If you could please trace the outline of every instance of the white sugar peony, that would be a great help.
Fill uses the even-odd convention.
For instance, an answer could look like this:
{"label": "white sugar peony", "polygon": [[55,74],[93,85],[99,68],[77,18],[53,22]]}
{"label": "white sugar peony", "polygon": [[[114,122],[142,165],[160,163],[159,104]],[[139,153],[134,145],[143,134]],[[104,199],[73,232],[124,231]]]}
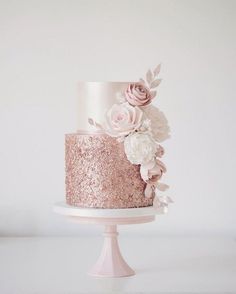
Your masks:
{"label": "white sugar peony", "polygon": [[157,145],[156,143],[148,133],[141,133],[135,132],[126,137],[124,141],[124,146],[126,155],[129,161],[133,164],[146,164],[153,160],[154,160],[155,154],[157,150]]}
{"label": "white sugar peony", "polygon": [[148,105],[142,109],[144,113],[144,116],[151,121],[151,126],[150,126],[153,137],[157,142],[161,142],[169,138],[169,134],[170,130],[168,124],[168,122],[163,112],[162,112],[156,107],[152,105]]}

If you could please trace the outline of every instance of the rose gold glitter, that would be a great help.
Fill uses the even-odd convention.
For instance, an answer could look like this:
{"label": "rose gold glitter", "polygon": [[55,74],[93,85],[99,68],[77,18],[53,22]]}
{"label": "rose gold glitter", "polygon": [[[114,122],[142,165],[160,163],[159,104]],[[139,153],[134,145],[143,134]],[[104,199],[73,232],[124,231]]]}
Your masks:
{"label": "rose gold glitter", "polygon": [[66,198],[67,204],[82,207],[105,208],[122,208],[143,207],[153,205],[153,198],[147,198],[143,195],[146,184],[140,177],[140,166],[131,164],[126,157],[124,150],[123,143],[119,143],[116,139],[104,134],[87,134],[76,133],[65,135],[65,140],[66,180]]}

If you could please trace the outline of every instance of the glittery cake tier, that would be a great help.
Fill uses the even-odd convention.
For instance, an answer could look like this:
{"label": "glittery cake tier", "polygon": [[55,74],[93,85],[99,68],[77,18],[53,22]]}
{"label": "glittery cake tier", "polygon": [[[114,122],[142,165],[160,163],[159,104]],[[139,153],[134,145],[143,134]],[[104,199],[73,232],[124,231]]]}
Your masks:
{"label": "glittery cake tier", "polygon": [[65,156],[66,164],[66,198],[67,204],[80,207],[105,208],[129,208],[151,206],[153,203],[153,199],[144,197],[145,182],[141,179],[140,174],[139,166],[131,164],[126,157],[124,149],[123,143],[119,143],[116,139],[102,133],[91,134],[87,133],[78,132],[73,134],[67,134],[65,137],[65,146],[66,152]]}

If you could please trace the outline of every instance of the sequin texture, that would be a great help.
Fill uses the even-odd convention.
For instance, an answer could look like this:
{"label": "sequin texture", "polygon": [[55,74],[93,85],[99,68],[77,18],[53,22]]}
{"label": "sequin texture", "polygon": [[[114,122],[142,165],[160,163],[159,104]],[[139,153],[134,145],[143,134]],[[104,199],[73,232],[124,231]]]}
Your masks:
{"label": "sequin texture", "polygon": [[153,204],[153,198],[147,198],[143,195],[146,184],[140,177],[140,166],[131,164],[126,157],[123,144],[119,142],[115,139],[105,134],[86,134],[75,133],[65,135],[66,186],[66,198],[67,204],[80,207],[107,208],[129,208],[149,206]]}

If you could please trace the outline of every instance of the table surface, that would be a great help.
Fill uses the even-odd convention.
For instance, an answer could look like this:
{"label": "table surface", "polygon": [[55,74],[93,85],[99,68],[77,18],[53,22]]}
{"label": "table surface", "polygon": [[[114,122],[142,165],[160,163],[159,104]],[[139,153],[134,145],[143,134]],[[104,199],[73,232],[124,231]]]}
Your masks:
{"label": "table surface", "polygon": [[136,271],[137,275],[125,278],[92,278],[85,273],[98,257],[102,244],[102,237],[72,237],[18,238],[0,238],[0,294],[67,294],[90,293],[190,293],[236,293],[236,241],[232,238],[181,238],[173,237],[169,238],[153,237],[130,237],[121,235],[119,239],[122,252],[127,261]]}

